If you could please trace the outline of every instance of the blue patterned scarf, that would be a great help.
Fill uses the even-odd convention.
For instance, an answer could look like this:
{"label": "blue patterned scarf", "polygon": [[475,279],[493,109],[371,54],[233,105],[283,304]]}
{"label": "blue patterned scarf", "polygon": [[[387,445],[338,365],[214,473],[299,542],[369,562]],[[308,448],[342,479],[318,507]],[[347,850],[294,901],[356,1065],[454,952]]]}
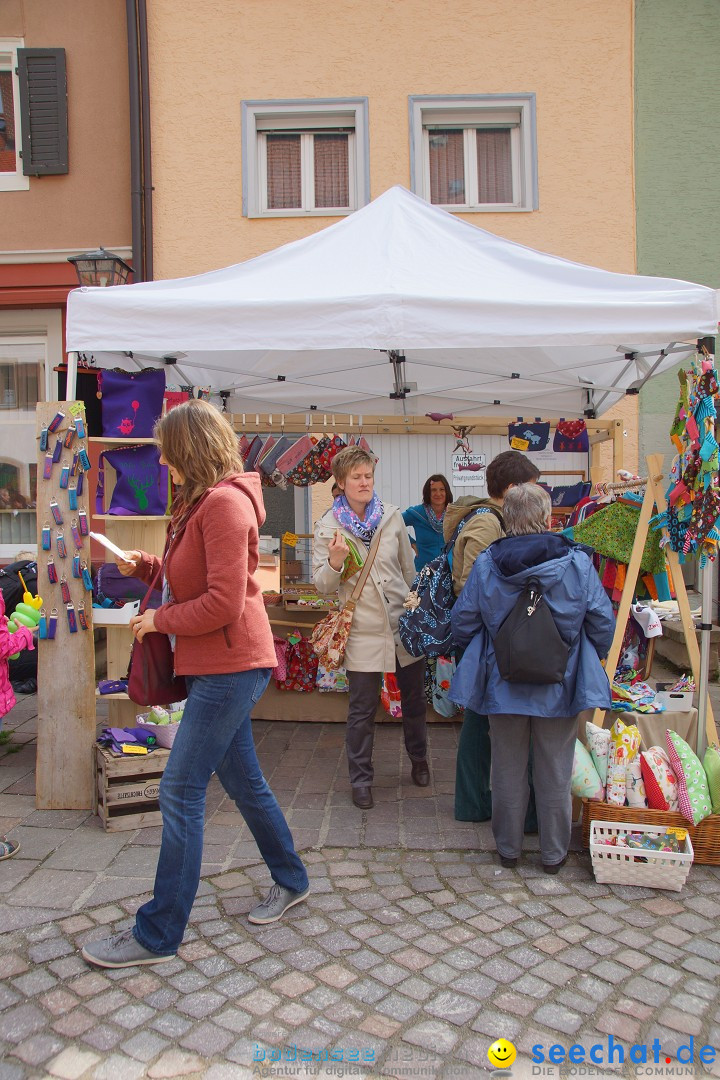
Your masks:
{"label": "blue patterned scarf", "polygon": [[368,545],[371,543],[374,533],[384,514],[384,505],[374,491],[371,500],[366,508],[364,519],[360,519],[350,507],[345,496],[341,494],[334,500],[332,510],[334,516],[340,525]]}
{"label": "blue patterned scarf", "polygon": [[434,510],[427,504],[423,504],[427,518],[432,528],[439,535],[443,535],[443,526],[445,514],[445,510],[439,518],[436,515]]}

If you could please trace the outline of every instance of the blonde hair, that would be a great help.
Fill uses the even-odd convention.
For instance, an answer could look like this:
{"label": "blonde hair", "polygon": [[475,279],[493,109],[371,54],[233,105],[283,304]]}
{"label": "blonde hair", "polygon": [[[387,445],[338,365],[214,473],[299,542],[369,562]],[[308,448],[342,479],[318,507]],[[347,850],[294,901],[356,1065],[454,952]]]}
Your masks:
{"label": "blonde hair", "polygon": [[244,472],[237,437],[229,421],[214,407],[202,399],[193,399],[172,409],[155,424],[154,437],[165,459],[182,473],[184,482],[173,507],[173,515],[188,509],[211,487],[228,476]]}
{"label": "blonde hair", "polygon": [[376,463],[374,457],[361,447],[355,446],[348,446],[341,450],[334,458],[332,462],[332,469],[335,480],[339,485],[344,483],[349,471],[358,466],[369,466],[374,472]]}

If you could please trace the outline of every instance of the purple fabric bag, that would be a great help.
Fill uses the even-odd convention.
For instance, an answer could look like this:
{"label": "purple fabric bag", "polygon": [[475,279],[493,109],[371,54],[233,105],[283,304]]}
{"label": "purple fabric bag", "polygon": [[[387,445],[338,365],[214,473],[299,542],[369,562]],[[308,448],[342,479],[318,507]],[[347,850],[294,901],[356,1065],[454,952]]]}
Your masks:
{"label": "purple fabric bag", "polygon": [[[121,601],[125,603],[144,598],[147,592],[147,586],[139,579],[122,575],[118,567],[112,561],[100,564],[96,574],[93,592],[94,598],[100,601],[104,598]],[[148,603],[148,607],[155,608],[159,607],[162,601],[160,590],[154,589]]]}
{"label": "purple fabric bag", "polygon": [[102,436],[116,438],[152,438],[154,425],[162,413],[165,388],[165,373],[163,369],[147,368],[136,372],[116,370],[103,370],[99,377],[99,389],[101,396]]}
{"label": "purple fabric bag", "polygon": [[[160,450],[154,445],[146,445],[123,447],[100,454],[95,513],[123,516],[143,515],[165,516],[168,498],[168,468],[159,464]],[[116,481],[108,509],[104,509],[105,481],[105,461],[116,471]]]}

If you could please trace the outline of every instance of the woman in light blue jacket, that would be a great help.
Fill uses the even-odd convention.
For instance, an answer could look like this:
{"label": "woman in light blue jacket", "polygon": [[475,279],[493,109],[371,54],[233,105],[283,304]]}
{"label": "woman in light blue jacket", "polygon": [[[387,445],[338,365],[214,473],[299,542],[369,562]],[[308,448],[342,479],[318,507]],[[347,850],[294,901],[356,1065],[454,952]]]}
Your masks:
{"label": "woman in light blue jacket", "polygon": [[[611,708],[610,686],[600,660],[608,654],[615,628],[613,610],[586,549],[561,536],[548,532],[552,506],[546,492],[534,484],[521,484],[507,491],[503,505],[506,534],[478,557],[452,613],[453,639],[466,650],[451,685],[450,699],[489,717],[492,746],[491,783],[493,795],[492,828],[502,866],[515,867],[522,848],[523,825],[529,793],[527,774],[530,737],[533,745],[533,770],[543,870],[554,874],[566,860],[571,826],[570,786],[579,711],[594,708]],[[529,580],[538,579],[546,603],[570,652],[562,682],[541,685],[505,681],[499,674],[492,642]]]}

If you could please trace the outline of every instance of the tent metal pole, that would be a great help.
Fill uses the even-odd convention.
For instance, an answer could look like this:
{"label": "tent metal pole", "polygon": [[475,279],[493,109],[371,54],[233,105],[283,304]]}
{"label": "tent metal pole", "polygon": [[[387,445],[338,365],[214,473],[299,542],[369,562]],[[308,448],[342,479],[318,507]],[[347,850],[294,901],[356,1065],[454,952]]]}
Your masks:
{"label": "tent metal pole", "polygon": [[[710,636],[712,628],[713,577],[712,562],[708,559],[701,571],[701,645],[698,711],[697,754],[701,761],[706,744],[706,724],[709,677],[710,645]],[[715,341],[713,336],[698,338],[697,346],[699,351],[704,351],[714,359]]]}
{"label": "tent metal pole", "polygon": [[698,712],[697,747],[696,752],[701,761],[707,744],[706,735],[707,701],[709,678],[710,646],[710,632],[712,628],[713,570],[712,562],[708,559],[701,571],[701,594],[702,598],[701,617],[701,643]]}
{"label": "tent metal pole", "polygon": [[78,352],[69,352],[68,357],[66,379],[66,401],[70,401],[74,400],[76,396],[77,378],[77,370]]}

